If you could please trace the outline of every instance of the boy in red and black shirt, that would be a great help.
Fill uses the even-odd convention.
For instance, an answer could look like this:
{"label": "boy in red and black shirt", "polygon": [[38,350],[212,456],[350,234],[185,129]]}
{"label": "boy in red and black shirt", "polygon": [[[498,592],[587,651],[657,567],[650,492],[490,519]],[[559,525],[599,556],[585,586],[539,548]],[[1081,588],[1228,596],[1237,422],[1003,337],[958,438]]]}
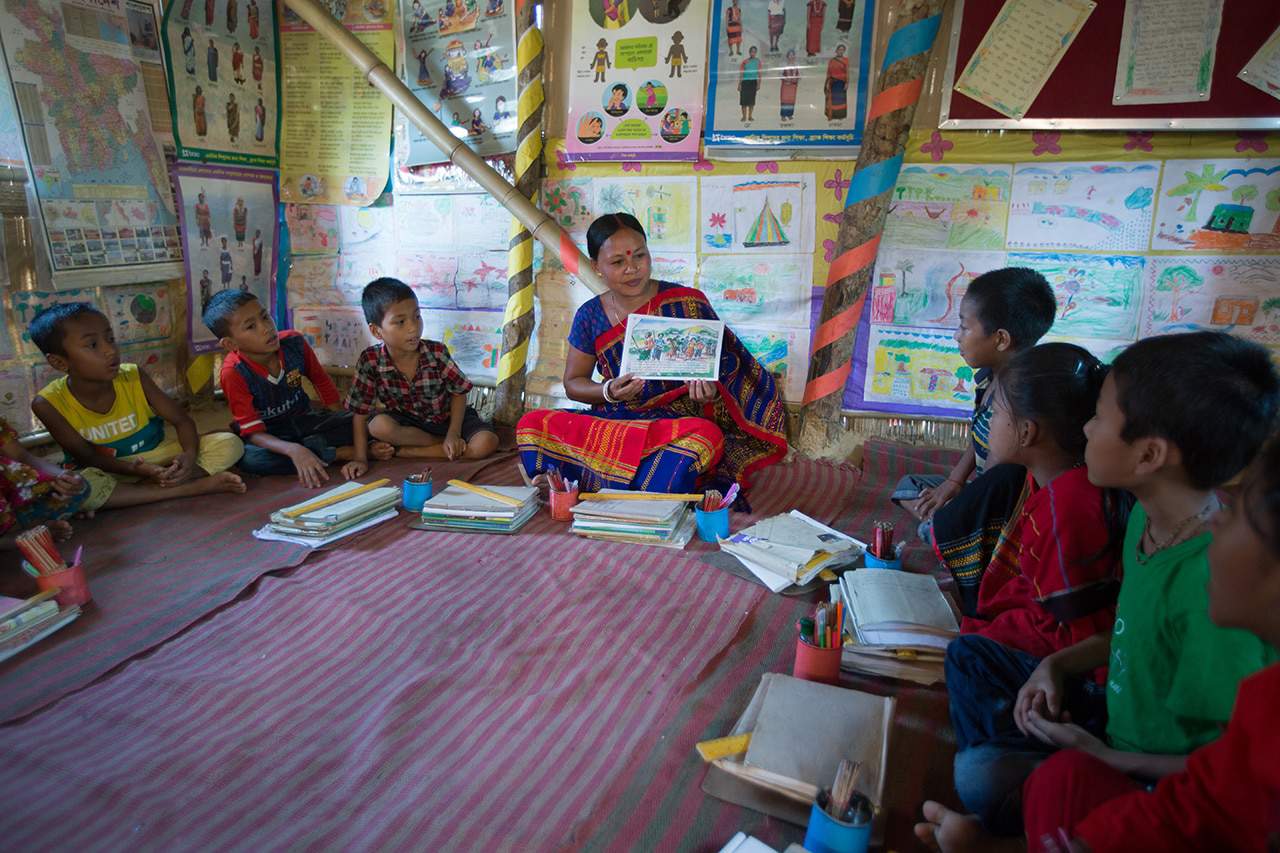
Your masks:
{"label": "boy in red and black shirt", "polygon": [[[238,465],[245,472],[259,474],[296,474],[302,484],[315,489],[330,479],[325,467],[336,460],[347,461],[341,471],[346,480],[362,476],[368,468],[366,451],[357,456],[352,445],[352,418],[347,412],[316,410],[301,383],[304,376],[311,381],[325,406],[337,407],[339,394],[305,339],[295,331],[278,332],[268,312],[251,293],[230,290],[217,292],[204,309],[203,320],[228,353],[221,370],[221,383],[246,452]],[[381,444],[371,449],[375,458],[389,458],[393,449]]]}
{"label": "boy in red and black shirt", "polygon": [[416,295],[405,283],[392,278],[379,278],[364,288],[361,305],[373,336],[382,343],[365,349],[357,363],[356,374],[345,405],[354,416],[355,459],[364,459],[360,451],[370,435],[395,447],[398,456],[428,458],[483,458],[497,449],[498,439],[493,427],[466,403],[472,384],[457,366],[444,343],[421,339],[423,323]]}

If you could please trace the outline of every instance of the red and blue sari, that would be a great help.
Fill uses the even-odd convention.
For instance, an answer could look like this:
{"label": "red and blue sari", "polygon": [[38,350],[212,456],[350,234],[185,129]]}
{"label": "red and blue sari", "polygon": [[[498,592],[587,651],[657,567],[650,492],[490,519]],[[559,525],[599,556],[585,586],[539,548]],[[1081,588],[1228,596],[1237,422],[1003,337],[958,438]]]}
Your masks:
{"label": "red and blue sari", "polygon": [[[532,477],[553,467],[568,479],[577,479],[584,492],[610,488],[640,491],[691,492],[705,486],[725,490],[735,481],[746,487],[753,472],[782,460],[786,455],[785,407],[773,376],[749,353],[729,328],[724,329],[717,400],[704,405],[691,400],[684,382],[647,380],[638,398],[622,403],[599,403],[588,412],[537,409],[522,416],[516,432],[523,468]],[[619,376],[625,325],[610,323],[598,296],[577,310],[568,340],[579,351],[595,354],[599,371],[606,381]],[[634,313],[689,319],[719,319],[702,291],[661,281],[657,295]]]}

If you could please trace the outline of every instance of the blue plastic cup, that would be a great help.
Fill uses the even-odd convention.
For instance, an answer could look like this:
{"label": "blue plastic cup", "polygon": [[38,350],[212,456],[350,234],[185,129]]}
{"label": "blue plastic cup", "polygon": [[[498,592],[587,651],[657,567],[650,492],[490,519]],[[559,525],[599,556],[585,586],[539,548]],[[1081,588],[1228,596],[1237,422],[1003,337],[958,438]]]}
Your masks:
{"label": "blue plastic cup", "polygon": [[700,508],[695,508],[696,524],[698,535],[703,542],[716,543],[722,538],[727,538],[730,532],[729,515],[729,508],[726,507],[715,511],[705,511]]}
{"label": "blue plastic cup", "polygon": [[414,512],[420,512],[426,501],[433,497],[433,481],[412,481],[407,479],[402,482],[402,504],[405,509]]}
{"label": "blue plastic cup", "polygon": [[867,853],[871,834],[871,822],[856,824],[838,820],[827,813],[824,807],[827,801],[827,794],[824,790],[812,806],[808,826],[803,845],[809,853]]}
{"label": "blue plastic cup", "polygon": [[902,559],[898,558],[887,560],[877,557],[869,551],[864,552],[864,564],[866,568],[873,569],[879,569],[902,570]]}

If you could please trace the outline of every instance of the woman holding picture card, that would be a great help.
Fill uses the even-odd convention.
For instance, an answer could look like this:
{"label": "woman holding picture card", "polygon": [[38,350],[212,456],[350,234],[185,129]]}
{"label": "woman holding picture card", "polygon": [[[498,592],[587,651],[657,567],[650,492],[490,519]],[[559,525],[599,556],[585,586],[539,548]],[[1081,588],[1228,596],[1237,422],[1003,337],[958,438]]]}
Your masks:
{"label": "woman holding picture card", "polygon": [[[522,471],[538,485],[552,467],[588,492],[606,488],[683,493],[711,487],[725,493],[734,482],[745,487],[752,472],[782,460],[786,453],[785,409],[774,379],[721,322],[702,291],[650,278],[651,264],[643,227],[631,214],[617,213],[596,218],[587,233],[588,255],[610,290],[579,307],[568,337],[569,346],[563,380],[568,398],[591,405],[590,411],[534,410],[522,416],[517,429]],[[695,376],[709,367],[708,379],[644,379],[635,375]],[[624,360],[643,369],[624,373]],[[750,509],[741,497],[738,509]]]}

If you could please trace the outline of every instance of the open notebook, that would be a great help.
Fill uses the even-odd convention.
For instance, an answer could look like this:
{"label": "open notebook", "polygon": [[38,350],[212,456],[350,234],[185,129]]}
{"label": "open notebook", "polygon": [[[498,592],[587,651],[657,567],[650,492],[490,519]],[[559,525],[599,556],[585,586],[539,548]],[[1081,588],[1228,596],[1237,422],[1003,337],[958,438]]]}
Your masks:
{"label": "open notebook", "polygon": [[943,649],[959,633],[959,625],[954,611],[933,576],[900,571],[868,569],[861,569],[842,575],[841,588],[858,642],[862,645],[903,648]]}

